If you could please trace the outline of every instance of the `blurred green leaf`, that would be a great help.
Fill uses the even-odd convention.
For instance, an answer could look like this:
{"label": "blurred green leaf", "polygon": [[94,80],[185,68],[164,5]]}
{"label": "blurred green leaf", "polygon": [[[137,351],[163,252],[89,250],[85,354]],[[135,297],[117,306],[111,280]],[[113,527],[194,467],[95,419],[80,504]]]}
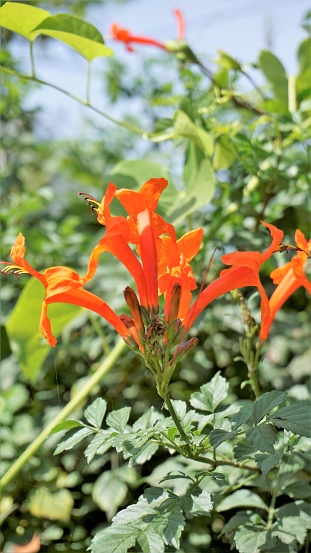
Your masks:
{"label": "blurred green leaf", "polygon": [[[39,330],[40,317],[42,304],[44,297],[44,289],[41,282],[34,278],[31,278],[24,288],[11,314],[7,324],[7,331],[9,338],[11,347],[21,367],[24,374],[31,380],[35,380],[42,365],[51,348],[46,342]],[[58,337],[70,321],[71,321],[81,313],[81,308],[75,305],[59,304],[53,304],[48,307],[49,317],[51,321],[54,335]]]}
{"label": "blurred green leaf", "polygon": [[210,134],[206,132],[203,128],[193,123],[186,113],[180,110],[175,112],[173,119],[174,129],[176,138],[182,137],[187,139],[193,142],[204,152],[207,157],[211,156],[213,152],[213,140]]}
{"label": "blurred green leaf", "polygon": [[23,36],[31,41],[36,37],[32,33],[33,29],[41,23],[42,21],[50,16],[50,12],[46,10],[27,4],[16,2],[6,2],[0,9],[0,26]]}
{"label": "blurred green leaf", "polygon": [[55,493],[51,493],[46,487],[39,487],[30,494],[28,508],[31,514],[36,517],[51,520],[58,520],[65,523],[69,521],[74,503],[72,495],[67,489],[63,489]]}
{"label": "blurred green leaf", "polygon": [[260,66],[265,76],[270,83],[276,97],[287,109],[288,107],[288,82],[285,70],[282,64],[276,56],[269,51],[264,50],[260,52],[259,62]]}
{"label": "blurred green leaf", "polygon": [[33,33],[36,36],[42,34],[50,37],[65,43],[82,55],[86,60],[91,61],[97,57],[113,56],[113,51],[105,45],[101,34],[95,26],[77,17],[66,14],[57,14],[57,15],[49,17],[36,26]]}
{"label": "blurred green leaf", "polygon": [[119,470],[114,471],[106,471],[101,474],[94,484],[92,491],[92,497],[94,501],[107,515],[108,520],[111,520],[126,497],[128,491],[128,487],[120,477]]}
{"label": "blurred green leaf", "polygon": [[230,495],[226,497],[220,502],[216,508],[217,512],[221,512],[235,508],[244,507],[259,508],[268,511],[268,507],[261,498],[260,496],[246,489],[242,489],[234,492]]}
{"label": "blurred green leaf", "polygon": [[96,431],[88,428],[82,428],[82,429],[74,433],[73,435],[66,439],[60,442],[54,452],[54,456],[66,450],[70,450],[86,437],[94,433]]}

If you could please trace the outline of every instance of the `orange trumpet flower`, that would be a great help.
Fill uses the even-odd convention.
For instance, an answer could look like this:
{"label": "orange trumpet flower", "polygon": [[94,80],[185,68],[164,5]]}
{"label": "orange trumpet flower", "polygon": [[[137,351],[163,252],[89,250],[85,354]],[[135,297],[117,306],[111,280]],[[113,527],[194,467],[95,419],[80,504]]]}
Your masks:
{"label": "orange trumpet flower", "polygon": [[[155,39],[145,36],[132,34],[129,30],[125,28],[121,28],[117,23],[113,23],[110,28],[112,39],[121,42],[125,43],[126,49],[130,52],[134,52],[134,47],[133,49],[132,44],[137,44],[150,45],[165,50],[167,50],[166,44]],[[176,9],[173,12],[176,18],[177,24],[177,40],[180,41],[184,40],[185,34],[185,26],[183,14],[180,10]]]}
{"label": "orange trumpet flower", "polygon": [[279,229],[273,225],[262,222],[262,224],[268,228],[272,237],[272,241],[270,245],[264,253],[254,252],[235,252],[222,256],[222,260],[225,264],[232,265],[231,269],[226,269],[221,272],[219,277],[200,293],[197,299],[189,310],[184,321],[184,326],[186,331],[192,326],[195,320],[205,307],[215,299],[229,291],[247,286],[252,286],[257,287],[261,297],[261,306],[262,324],[265,324],[269,317],[270,309],[268,299],[259,277],[259,271],[263,263],[274,253],[281,243],[284,233]]}
{"label": "orange trumpet flower", "polygon": [[269,316],[261,327],[260,338],[266,340],[268,336],[271,325],[277,312],[289,297],[292,294],[300,287],[303,286],[311,295],[311,284],[305,273],[305,268],[306,262],[310,257],[311,241],[307,241],[303,233],[297,228],[295,235],[295,240],[297,248],[297,255],[282,267],[275,269],[270,275],[273,281],[277,286],[269,301]]}
{"label": "orange trumpet flower", "polygon": [[74,271],[66,267],[52,267],[47,269],[42,273],[37,271],[26,261],[25,256],[26,252],[25,245],[25,237],[19,232],[15,245],[12,247],[10,255],[14,264],[8,263],[2,272],[6,274],[11,271],[16,274],[28,273],[41,281],[45,289],[45,297],[43,301],[40,322],[40,330],[43,335],[51,346],[55,346],[56,340],[52,333],[50,322],[47,315],[47,308],[49,304],[56,303],[66,303],[78,305],[91,310],[99,314],[112,325],[122,338],[129,343],[131,342],[131,334],[115,312],[102,299],[88,291],[84,290],[82,287],[88,279],[82,278]]}

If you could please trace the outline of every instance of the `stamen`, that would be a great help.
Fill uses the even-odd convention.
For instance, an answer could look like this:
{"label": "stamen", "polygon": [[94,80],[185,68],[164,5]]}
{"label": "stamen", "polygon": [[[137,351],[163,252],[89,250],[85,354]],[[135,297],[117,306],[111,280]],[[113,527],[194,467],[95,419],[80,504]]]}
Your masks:
{"label": "stamen", "polygon": [[7,262],[0,262],[0,264],[2,264],[6,265],[0,272],[2,274],[6,276],[12,275],[19,279],[19,275],[24,274],[28,274],[26,270],[25,270],[21,267],[20,266],[11,264]]}
{"label": "stamen", "polygon": [[283,253],[285,250],[287,254],[290,251],[300,251],[306,254],[308,259],[310,258],[310,254],[308,252],[301,248],[297,246],[293,246],[289,244],[280,244],[280,245],[274,253]]}
{"label": "stamen", "polygon": [[80,193],[79,191],[78,196],[84,196],[84,200],[86,203],[86,204],[90,206],[92,214],[95,212],[102,212],[102,209],[100,204],[94,197],[89,194],[81,192]]}

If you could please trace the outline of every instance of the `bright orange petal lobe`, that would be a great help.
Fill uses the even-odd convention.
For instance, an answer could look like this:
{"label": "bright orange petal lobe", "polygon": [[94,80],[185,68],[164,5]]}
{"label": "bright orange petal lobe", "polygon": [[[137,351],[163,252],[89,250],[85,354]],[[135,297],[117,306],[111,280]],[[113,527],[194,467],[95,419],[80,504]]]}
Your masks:
{"label": "bright orange petal lobe", "polygon": [[163,191],[168,186],[168,181],[163,178],[154,178],[148,180],[140,189],[139,191],[125,189],[121,189],[116,192],[116,196],[130,217],[137,219],[138,213],[147,209],[149,209],[151,213],[155,211],[157,207],[159,199]]}
{"label": "bright orange petal lobe", "polygon": [[298,248],[297,253],[291,260],[283,266],[272,271],[270,275],[273,281],[277,286],[272,295],[269,301],[269,316],[262,326],[261,328],[260,337],[263,341],[267,339],[271,325],[274,319],[276,314],[286,301],[298,288],[302,286],[311,294],[311,284],[305,273],[306,264],[309,259],[310,242],[308,242],[302,232],[298,228],[295,234],[296,244]]}
{"label": "bright orange petal lobe", "polygon": [[159,41],[145,36],[132,34],[128,29],[122,28],[115,23],[111,25],[110,30],[113,39],[124,43],[128,51],[133,52],[132,43],[135,43],[155,46],[161,49],[166,49],[165,45]]}

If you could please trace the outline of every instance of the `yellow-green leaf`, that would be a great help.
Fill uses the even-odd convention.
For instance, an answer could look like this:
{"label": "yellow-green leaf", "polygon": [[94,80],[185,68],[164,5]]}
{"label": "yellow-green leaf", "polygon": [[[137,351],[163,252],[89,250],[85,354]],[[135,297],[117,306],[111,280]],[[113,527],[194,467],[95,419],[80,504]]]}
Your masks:
{"label": "yellow-green leaf", "polygon": [[173,121],[174,129],[176,137],[181,137],[186,138],[191,141],[195,143],[205,154],[208,158],[213,152],[213,141],[211,137],[205,130],[194,123],[191,120],[185,112],[179,110],[174,114]]}
{"label": "yellow-green leaf", "polygon": [[71,494],[68,489],[63,489],[55,493],[51,493],[46,487],[39,487],[33,491],[30,495],[28,506],[30,512],[33,516],[50,520],[57,520],[65,523],[69,521],[74,502]]}
{"label": "yellow-green leaf", "polygon": [[[44,295],[44,289],[41,282],[32,277],[23,290],[18,300],[6,326],[11,347],[16,356],[24,374],[33,381],[35,379],[44,361],[50,350],[50,347],[39,331],[39,327],[41,308]],[[48,309],[54,335],[58,336],[69,322],[81,312],[81,308],[75,305],[61,304],[56,304],[50,305]]]}
{"label": "yellow-green leaf", "polygon": [[34,28],[34,35],[42,34],[63,42],[68,45],[82,55],[86,59],[90,61],[97,57],[108,56],[113,56],[113,51],[105,45],[101,34],[95,26],[77,17],[65,14],[59,14],[47,18]]}
{"label": "yellow-green leaf", "polygon": [[36,37],[32,35],[33,29],[39,25],[42,21],[50,16],[50,12],[46,10],[30,5],[16,2],[8,2],[0,8],[0,26],[21,35],[31,41]]}

